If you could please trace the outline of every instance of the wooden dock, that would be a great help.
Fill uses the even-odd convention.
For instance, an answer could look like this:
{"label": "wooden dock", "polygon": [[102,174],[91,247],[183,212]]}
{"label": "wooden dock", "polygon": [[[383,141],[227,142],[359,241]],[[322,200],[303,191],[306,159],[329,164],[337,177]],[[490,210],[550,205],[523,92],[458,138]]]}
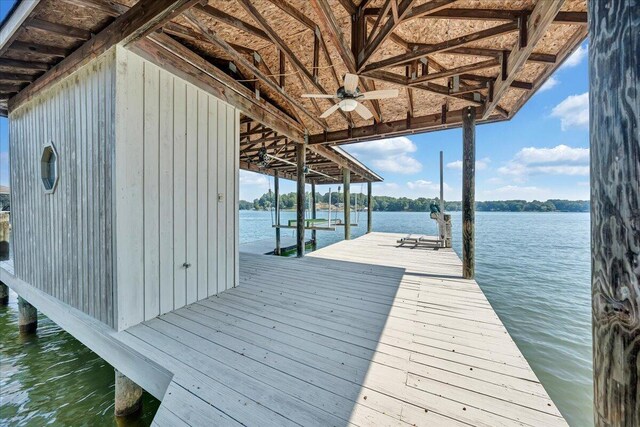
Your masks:
{"label": "wooden dock", "polygon": [[156,395],[163,393],[162,384],[168,383],[154,425],[280,425],[347,425],[370,426],[405,425],[554,426],[567,425],[474,280],[461,279],[461,262],[452,249],[400,248],[395,241],[402,235],[374,233],[349,241],[344,241],[316,251],[301,259],[240,254],[240,286],[118,333],[108,332],[109,338],[137,357],[138,363],[146,364],[146,375],[126,374]]}

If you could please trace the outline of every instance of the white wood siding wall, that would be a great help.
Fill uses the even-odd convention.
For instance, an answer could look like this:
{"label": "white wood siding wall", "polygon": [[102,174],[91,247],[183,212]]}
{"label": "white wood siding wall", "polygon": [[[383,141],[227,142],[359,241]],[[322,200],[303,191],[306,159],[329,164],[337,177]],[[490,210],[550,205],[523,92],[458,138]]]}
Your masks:
{"label": "white wood siding wall", "polygon": [[119,330],[218,293],[236,285],[238,278],[238,218],[239,112],[233,107],[123,48],[118,48],[117,61],[115,172],[118,317]]}
{"label": "white wood siding wall", "polygon": [[[15,273],[20,279],[107,324],[114,327],[114,283],[112,271],[112,152],[114,135],[115,51],[110,51],[10,114],[10,146],[13,242]],[[41,180],[40,161],[43,144],[53,142],[58,154],[57,161],[59,180],[54,194],[45,194]]]}

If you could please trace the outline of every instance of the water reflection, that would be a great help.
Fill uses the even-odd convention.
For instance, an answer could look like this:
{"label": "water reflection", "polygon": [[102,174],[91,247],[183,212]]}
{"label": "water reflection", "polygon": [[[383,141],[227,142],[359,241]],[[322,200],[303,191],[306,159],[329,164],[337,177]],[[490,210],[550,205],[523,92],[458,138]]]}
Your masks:
{"label": "water reflection", "polygon": [[31,335],[21,335],[18,331],[18,311],[16,294],[11,293],[9,305],[0,308],[0,425],[23,426],[42,426],[46,425],[67,426],[109,426],[149,426],[160,403],[146,392],[143,396],[143,416],[136,420],[127,420],[117,423],[113,414],[114,384],[114,372],[111,366],[44,316],[39,313],[37,334]]}

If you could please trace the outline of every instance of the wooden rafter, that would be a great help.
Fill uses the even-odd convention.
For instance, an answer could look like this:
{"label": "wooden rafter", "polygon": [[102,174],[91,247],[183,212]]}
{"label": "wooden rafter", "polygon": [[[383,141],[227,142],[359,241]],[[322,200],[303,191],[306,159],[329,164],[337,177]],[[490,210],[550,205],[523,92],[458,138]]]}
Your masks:
{"label": "wooden rafter", "polygon": [[196,17],[193,11],[187,11],[182,15],[197,28],[198,28],[203,35],[220,48],[224,50],[244,67],[250,70],[257,78],[268,86],[272,90],[280,95],[303,112],[321,128],[326,129],[326,126],[316,117],[305,109],[300,103],[267,77],[263,73],[241,54],[227,43],[224,39],[219,36],[212,30],[207,27],[200,19]]}
{"label": "wooden rafter", "polygon": [[423,82],[432,81],[437,79],[455,76],[458,76],[464,73],[481,70],[498,66],[501,63],[496,59],[489,59],[491,60],[482,61],[477,63],[469,64],[439,72],[424,75],[413,79],[407,83],[412,86]]}
{"label": "wooden rafter", "polygon": [[476,41],[490,38],[509,33],[518,30],[518,22],[514,22],[501,25],[477,32],[469,34],[417,49],[413,51],[385,59],[374,63],[370,63],[361,70],[363,74],[371,71],[400,65],[413,60],[422,58],[434,53],[446,51],[456,47],[462,46]]}
{"label": "wooden rafter", "polygon": [[356,73],[356,66],[354,57],[348,46],[346,45],[344,36],[329,5],[326,0],[311,0],[311,3],[319,19],[319,25],[322,31],[331,42],[337,50],[340,56],[350,73]]}
{"label": "wooden rafter", "polygon": [[502,65],[506,69],[506,73],[500,73],[494,85],[492,98],[487,100],[482,118],[486,119],[498,105],[507,90],[515,79],[519,71],[524,64],[538,42],[544,35],[563,5],[564,0],[551,0],[544,2],[539,2],[532,12],[527,21],[528,42],[526,46],[517,45],[510,53],[506,59],[507,63]]}
{"label": "wooden rafter", "polygon": [[11,68],[24,69],[38,71],[45,71],[50,68],[49,64],[41,62],[17,60],[5,58],[0,58],[0,66]]}
{"label": "wooden rafter", "polygon": [[132,42],[150,33],[194,4],[199,0],[141,0],[98,34],[87,41],[80,47],[10,100],[10,109],[13,109],[28,99],[34,94],[42,90],[60,79],[69,75],[94,58],[100,55],[116,44]]}
{"label": "wooden rafter", "polygon": [[271,42],[269,35],[259,28],[242,20],[217,9],[207,4],[203,6],[199,5],[194,6],[194,8],[212,18],[252,35],[267,41]]}
{"label": "wooden rafter", "polygon": [[[387,19],[384,25],[371,41],[367,43],[363,50],[358,54],[358,69],[362,70],[376,51],[404,19],[409,13],[418,8],[422,11],[414,13],[425,15],[442,9],[448,6],[457,0],[433,0],[420,6],[412,7],[415,0],[402,0],[397,8],[398,19]],[[385,12],[384,8],[381,13]]]}
{"label": "wooden rafter", "polygon": [[[421,17],[431,19],[435,18],[444,19],[482,20],[499,21],[512,21],[518,19],[519,16],[526,16],[531,14],[532,10],[513,10],[491,9],[474,9],[450,8]],[[587,12],[559,12],[552,22],[558,24],[587,24]]]}
{"label": "wooden rafter", "polygon": [[[329,94],[326,90],[314,77],[289,47],[287,43],[281,39],[275,30],[270,26],[266,20],[253,5],[249,0],[237,0],[245,10],[260,26],[265,32],[273,43],[284,53],[292,66],[296,69],[301,77],[304,76],[314,87],[317,90],[323,94]],[[351,123],[350,119],[340,110],[341,115],[349,125]],[[324,122],[316,117],[314,121],[322,123]],[[306,85],[301,81],[304,90],[306,91]],[[312,99],[313,104],[317,105],[315,99]],[[335,101],[329,100],[332,105],[335,104]],[[326,122],[322,128],[327,128]]]}
{"label": "wooden rafter", "polygon": [[34,28],[50,33],[83,41],[87,40],[91,37],[91,33],[89,31],[79,28],[63,24],[50,22],[41,19],[33,18],[27,21],[27,27]]}
{"label": "wooden rafter", "polygon": [[109,16],[113,17],[117,17],[121,15],[127,11],[130,8],[117,2],[108,0],[61,0],[74,6],[87,9],[92,9],[92,10],[107,14]]}

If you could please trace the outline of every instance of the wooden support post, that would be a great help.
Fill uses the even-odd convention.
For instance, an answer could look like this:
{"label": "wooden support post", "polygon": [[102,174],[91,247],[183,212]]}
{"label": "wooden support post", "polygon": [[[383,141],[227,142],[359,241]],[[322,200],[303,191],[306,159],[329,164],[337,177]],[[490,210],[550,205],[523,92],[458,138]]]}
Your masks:
{"label": "wooden support post", "polygon": [[276,255],[281,255],[281,231],[279,227],[280,225],[280,201],[279,178],[277,169],[274,173],[274,188],[275,218],[276,224],[277,226],[275,230],[276,234],[276,245],[274,253]]}
{"label": "wooden support post", "polygon": [[443,189],[444,185],[443,178],[443,166],[444,168],[443,159],[443,151],[440,151],[440,158],[439,156],[440,162],[440,210],[443,215],[445,210],[444,197],[444,193]]}
{"label": "wooden support post", "polygon": [[18,297],[18,306],[19,316],[18,321],[19,329],[20,333],[28,334],[33,333],[37,330],[37,309],[21,297]]}
{"label": "wooden support post", "polygon": [[462,205],[462,242],[463,276],[466,279],[473,279],[475,275],[474,243],[475,197],[475,118],[476,114],[475,107],[467,107],[463,112],[463,174]]}
{"label": "wooden support post", "polygon": [[372,231],[372,214],[373,210],[372,187],[372,182],[368,182],[367,185],[367,209],[368,207],[367,214],[367,233],[371,233]]}
{"label": "wooden support post", "polygon": [[296,149],[297,171],[297,205],[296,209],[297,213],[296,219],[297,241],[297,257],[303,257],[305,248],[305,177],[304,173],[306,144],[297,144]]}
{"label": "wooden support post", "polygon": [[[317,218],[316,207],[317,202],[316,197],[316,193],[315,182],[311,182],[311,215],[312,219],[316,219]],[[317,234],[316,230],[312,230],[312,248],[314,251],[317,247]]]}
{"label": "wooden support post", "polygon": [[640,63],[638,57],[640,46],[640,9],[637,0],[588,1],[589,26],[590,126],[591,180],[591,228],[593,357],[594,387],[594,426],[640,426],[640,316],[640,181],[640,104],[637,99],[640,88]]}
{"label": "wooden support post", "polygon": [[351,236],[351,230],[350,199],[350,170],[346,168],[343,168],[343,189],[344,199],[343,203],[344,207],[343,209],[344,213],[344,222],[345,240],[350,240]]}
{"label": "wooden support post", "polygon": [[126,417],[142,413],[141,412],[142,406],[142,396],[143,390],[141,387],[117,370],[115,370],[115,406],[114,410],[116,417]]}
{"label": "wooden support post", "polygon": [[9,298],[9,289],[7,285],[0,281],[0,306],[4,306],[8,304]]}

